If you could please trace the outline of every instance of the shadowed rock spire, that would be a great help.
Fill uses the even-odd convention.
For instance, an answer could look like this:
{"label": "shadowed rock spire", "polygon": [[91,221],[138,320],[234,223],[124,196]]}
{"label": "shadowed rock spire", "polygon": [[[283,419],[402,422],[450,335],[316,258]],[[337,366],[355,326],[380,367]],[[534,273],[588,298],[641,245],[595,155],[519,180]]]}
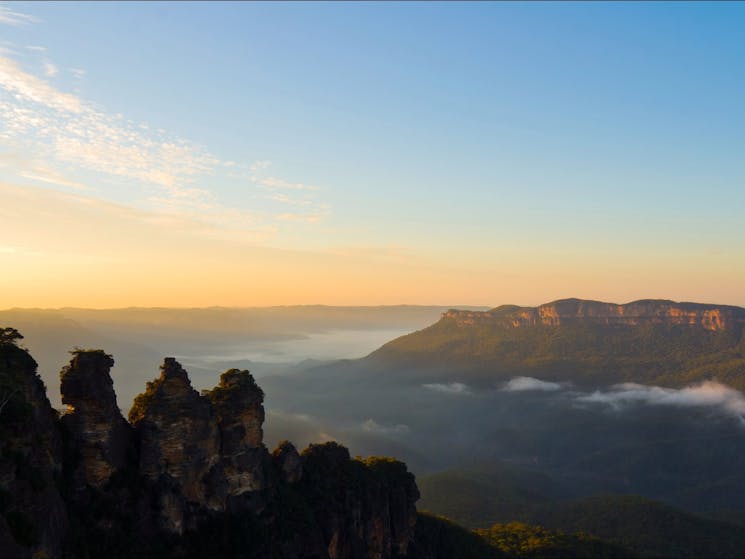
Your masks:
{"label": "shadowed rock spire", "polygon": [[69,364],[62,369],[60,374],[62,402],[68,406],[67,412],[62,416],[62,421],[79,453],[79,459],[75,465],[74,480],[77,489],[81,489],[87,485],[98,488],[104,485],[115,472],[125,467],[132,447],[132,430],[121,414],[117,404],[110,371],[114,363],[113,358],[101,350],[75,351]]}
{"label": "shadowed rock spire", "polygon": [[[266,465],[269,455],[263,444],[263,435],[262,426],[265,415],[263,405],[264,394],[247,370],[230,369],[221,375],[219,385],[213,389],[204,393],[211,403],[217,415],[221,438],[221,465],[226,483],[224,490],[226,498],[255,495],[267,487],[266,472]],[[250,508],[261,507],[260,503],[243,503]]]}
{"label": "shadowed rock spire", "polygon": [[209,499],[208,479],[212,469],[219,461],[219,435],[216,418],[209,401],[192,388],[187,373],[174,358],[166,358],[161,368],[160,378],[148,383],[145,392],[136,397],[129,417],[138,434],[140,450],[140,471],[147,479],[173,489],[172,493],[161,495],[160,503],[166,525],[171,531],[180,532],[184,529],[182,500],[215,509],[221,506]]}

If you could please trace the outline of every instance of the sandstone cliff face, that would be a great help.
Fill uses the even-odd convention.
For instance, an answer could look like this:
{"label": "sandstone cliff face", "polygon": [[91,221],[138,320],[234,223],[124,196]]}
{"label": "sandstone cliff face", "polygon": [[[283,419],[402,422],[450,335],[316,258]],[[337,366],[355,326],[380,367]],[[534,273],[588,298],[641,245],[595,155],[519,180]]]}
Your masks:
{"label": "sandstone cliff face", "polygon": [[240,497],[246,507],[260,507],[260,504],[249,502],[250,498],[267,488],[266,464],[270,457],[263,443],[263,429],[264,414],[263,401],[264,395],[249,372],[231,369],[221,375],[219,385],[205,394],[217,416],[221,444],[220,449],[220,464],[224,484],[221,488],[214,487],[220,501],[230,508],[241,507],[235,500]]}
{"label": "sandstone cliff face", "polygon": [[44,385],[37,373],[37,364],[26,351],[11,344],[0,343],[0,403],[5,402],[0,411],[0,558],[59,557],[67,525],[67,517],[65,505],[55,483],[62,470],[62,444],[56,415],[47,398]]}
{"label": "sandstone cliff face", "polygon": [[575,299],[566,299],[534,307],[503,306],[485,312],[449,310],[442,318],[454,321],[460,327],[467,327],[473,325],[493,325],[508,328],[516,328],[540,325],[551,326],[558,326],[563,324],[583,322],[595,324],[637,326],[647,324],[657,324],[697,326],[709,331],[721,331],[742,327],[745,323],[745,308],[654,300],[643,300],[621,305],[617,304]]}
{"label": "sandstone cliff face", "polygon": [[220,442],[217,419],[209,401],[192,388],[187,373],[174,358],[166,358],[161,368],[161,376],[148,384],[146,392],[137,397],[130,413],[129,418],[137,434],[139,445],[139,470],[146,479],[168,489],[161,493],[160,499],[165,525],[171,531],[181,533],[184,529],[184,513],[187,502],[217,510],[221,508],[219,500],[215,499],[209,490],[209,478],[220,461]]}
{"label": "sandstone cliff face", "polygon": [[62,401],[68,408],[60,419],[71,440],[70,443],[80,456],[73,472],[75,489],[81,490],[86,486],[101,488],[108,482],[113,474],[123,469],[132,455],[133,435],[131,427],[122,416],[117,404],[110,371],[114,363],[112,357],[101,351],[81,351],[75,353],[69,365],[60,372]]}

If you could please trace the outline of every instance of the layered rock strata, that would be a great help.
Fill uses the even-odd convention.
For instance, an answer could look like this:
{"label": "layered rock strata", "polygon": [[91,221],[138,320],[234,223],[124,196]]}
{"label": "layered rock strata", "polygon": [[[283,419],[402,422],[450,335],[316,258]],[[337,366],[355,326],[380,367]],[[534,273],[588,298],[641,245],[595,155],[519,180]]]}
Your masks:
{"label": "layered rock strata", "polygon": [[739,307],[693,303],[680,303],[664,300],[641,300],[625,304],[618,304],[576,299],[565,299],[535,307],[524,307],[506,305],[484,312],[451,310],[443,314],[443,318],[454,321],[460,328],[475,325],[492,325],[511,328],[527,327],[539,325],[550,326],[558,326],[563,324],[583,322],[591,324],[638,326],[646,324],[657,324],[695,326],[711,331],[722,331],[745,326],[745,309]]}

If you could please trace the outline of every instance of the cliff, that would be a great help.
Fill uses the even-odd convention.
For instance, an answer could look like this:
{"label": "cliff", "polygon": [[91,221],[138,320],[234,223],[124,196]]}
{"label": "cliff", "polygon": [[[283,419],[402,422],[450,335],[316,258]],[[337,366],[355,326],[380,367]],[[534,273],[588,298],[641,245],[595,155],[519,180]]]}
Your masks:
{"label": "cliff", "polygon": [[541,325],[554,327],[573,323],[581,323],[608,326],[632,326],[657,325],[698,327],[710,331],[721,331],[742,328],[745,323],[745,309],[739,307],[690,303],[680,303],[664,300],[641,300],[625,304],[619,304],[577,299],[565,299],[534,307],[522,307],[506,305],[485,312],[450,310],[443,314],[443,320],[451,320],[460,327],[468,327],[476,324],[507,328],[517,328]]}
{"label": "cliff", "polygon": [[634,382],[679,386],[702,380],[715,379],[741,389],[745,386],[745,309],[739,307],[655,300],[643,300],[621,305],[576,299],[566,299],[535,307],[503,306],[484,312],[453,310],[444,313],[439,321],[429,327],[389,342],[370,355],[365,361],[378,366],[396,367],[427,372],[427,377],[457,373],[461,378],[483,382],[520,375],[527,375],[550,380],[565,380],[596,385],[620,382]]}
{"label": "cliff", "polygon": [[68,407],[60,417],[52,410],[30,355],[11,340],[0,343],[0,403],[6,402],[0,410],[0,486],[0,556],[4,558],[119,557],[185,558],[221,557],[367,559],[407,558],[414,535],[418,489],[405,464],[391,459],[352,459],[345,447],[335,443],[313,445],[301,453],[286,441],[271,454],[263,444],[264,395],[248,371],[226,370],[215,388],[200,394],[192,388],[187,372],[172,358],[166,358],[156,379],[135,400],[127,422],[119,411],[110,374],[114,359],[101,350],[76,350],[61,374],[62,401]]}
{"label": "cliff", "polygon": [[55,484],[63,470],[63,456],[62,439],[56,415],[47,398],[44,385],[37,373],[37,364],[29,354],[11,342],[0,339],[0,556],[5,559],[35,557],[59,557],[68,527],[66,506]]}
{"label": "cliff", "polygon": [[115,362],[111,356],[101,351],[76,351],[69,365],[63,368],[60,374],[62,402],[68,407],[59,420],[78,455],[71,465],[75,491],[83,490],[87,486],[101,488],[118,472],[125,468],[132,452],[133,438],[132,429],[122,416],[117,403],[110,371]]}

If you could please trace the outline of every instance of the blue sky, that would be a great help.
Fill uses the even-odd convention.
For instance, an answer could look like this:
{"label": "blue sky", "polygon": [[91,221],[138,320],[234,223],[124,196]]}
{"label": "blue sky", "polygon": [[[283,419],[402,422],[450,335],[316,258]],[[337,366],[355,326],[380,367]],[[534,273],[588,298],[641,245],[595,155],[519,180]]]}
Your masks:
{"label": "blue sky", "polygon": [[[24,188],[43,188],[116,204],[162,218],[201,223],[210,235],[256,246],[315,253],[390,253],[397,259],[421,259],[421,270],[457,265],[464,275],[485,274],[484,285],[429,294],[443,304],[472,293],[469,303],[540,302],[554,295],[593,295],[599,298],[658,296],[676,281],[668,296],[745,303],[736,286],[745,278],[743,246],[745,181],[745,4],[737,3],[186,3],[11,3],[0,10],[0,54],[10,61],[0,93],[0,103],[46,115],[45,124],[15,129],[9,112],[0,123],[0,181]],[[17,99],[18,73],[38,79],[29,88],[46,86],[83,104],[82,113],[48,106],[53,97]],[[541,260],[570,274],[560,289],[534,278]],[[626,259],[638,280],[633,286],[612,284],[618,260]],[[730,279],[707,287],[701,267]],[[498,281],[521,267],[527,271],[511,283]]]}

